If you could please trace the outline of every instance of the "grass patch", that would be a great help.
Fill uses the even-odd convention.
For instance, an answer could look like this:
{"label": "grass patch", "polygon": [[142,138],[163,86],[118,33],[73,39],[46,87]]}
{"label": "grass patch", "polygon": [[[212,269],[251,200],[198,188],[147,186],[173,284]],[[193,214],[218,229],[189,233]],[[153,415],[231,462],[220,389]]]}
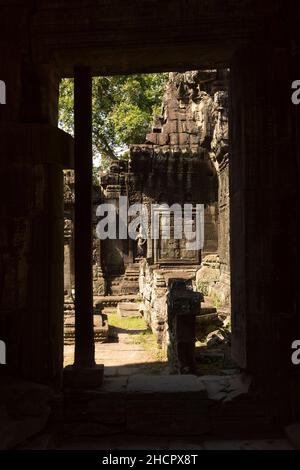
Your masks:
{"label": "grass patch", "polygon": [[116,313],[110,313],[108,316],[108,322],[110,326],[123,329],[125,330],[129,330],[128,332],[130,335],[130,330],[145,330],[149,329],[145,321],[142,317],[121,317]]}
{"label": "grass patch", "polygon": [[204,296],[208,296],[208,284],[206,282],[200,281],[199,281],[196,286],[197,290],[197,291],[201,292]]}

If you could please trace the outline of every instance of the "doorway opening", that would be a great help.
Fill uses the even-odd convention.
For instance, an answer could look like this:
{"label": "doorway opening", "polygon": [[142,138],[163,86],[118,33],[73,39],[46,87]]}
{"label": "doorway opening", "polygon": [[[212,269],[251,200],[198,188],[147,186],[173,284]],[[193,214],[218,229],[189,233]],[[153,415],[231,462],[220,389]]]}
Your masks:
{"label": "doorway opening", "polygon": [[[105,365],[105,375],[111,376],[143,374],[173,374],[192,373],[198,375],[236,373],[237,369],[230,357],[230,291],[229,224],[228,70],[213,69],[159,74],[147,74],[93,78],[93,143],[94,149],[93,190],[93,278],[95,359]],[[74,224],[74,171],[70,169],[64,173],[65,218],[64,249],[65,306],[64,315],[65,365],[73,363],[75,333]],[[70,78],[61,82],[60,97],[60,128],[73,133],[73,83]],[[196,233],[199,206],[203,237],[200,244],[191,248],[190,237]],[[124,236],[124,218],[126,218],[126,236]],[[155,220],[158,232],[153,236]],[[179,223],[183,233],[178,236]],[[153,208],[159,208],[157,218]],[[183,210],[178,220],[178,211]]]}

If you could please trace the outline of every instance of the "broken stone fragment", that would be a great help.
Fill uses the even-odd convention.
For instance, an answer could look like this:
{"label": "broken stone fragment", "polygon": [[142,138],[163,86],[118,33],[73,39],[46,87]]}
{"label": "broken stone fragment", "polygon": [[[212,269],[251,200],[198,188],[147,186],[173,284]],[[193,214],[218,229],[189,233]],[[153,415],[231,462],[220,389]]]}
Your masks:
{"label": "broken stone fragment", "polygon": [[212,331],[207,337],[207,346],[211,348],[214,347],[216,347],[220,345],[224,342],[224,337],[218,332],[220,331]]}
{"label": "broken stone fragment", "polygon": [[217,331],[223,324],[223,323],[219,318],[217,314],[218,313],[212,313],[210,314],[197,316],[196,319],[196,339],[199,341],[204,342],[209,334],[209,333]]}

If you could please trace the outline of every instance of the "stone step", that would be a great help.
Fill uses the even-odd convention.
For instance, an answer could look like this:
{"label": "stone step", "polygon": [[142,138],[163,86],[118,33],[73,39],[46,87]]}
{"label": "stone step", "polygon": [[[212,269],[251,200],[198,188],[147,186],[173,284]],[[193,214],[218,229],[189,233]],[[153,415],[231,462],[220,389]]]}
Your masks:
{"label": "stone step", "polygon": [[139,298],[137,294],[117,294],[115,295],[99,296],[95,296],[94,299],[94,303],[96,311],[98,311],[105,307],[112,307],[117,306],[119,302],[131,302],[136,300]]}
{"label": "stone step", "polygon": [[139,309],[139,305],[138,303],[130,302],[120,302],[117,307],[117,311],[119,316],[122,317],[141,317],[141,314]]}
{"label": "stone step", "polygon": [[107,284],[109,292],[113,293],[112,294],[112,295],[116,295],[121,294],[121,287],[123,279],[123,275],[119,276],[114,276],[112,275],[107,278]]}
{"label": "stone step", "polygon": [[132,272],[139,273],[140,268],[139,265],[130,265],[126,268],[126,272]]}
{"label": "stone step", "polygon": [[253,435],[267,436],[279,434],[279,429],[273,424],[279,421],[273,420],[277,409],[267,398],[250,392],[250,378],[243,376],[205,376],[199,377],[192,375],[135,375],[128,377],[105,378],[102,387],[96,390],[78,391],[66,391],[65,398],[64,423],[65,435],[105,435],[115,433],[130,433],[138,435],[193,435],[229,438],[249,438]]}

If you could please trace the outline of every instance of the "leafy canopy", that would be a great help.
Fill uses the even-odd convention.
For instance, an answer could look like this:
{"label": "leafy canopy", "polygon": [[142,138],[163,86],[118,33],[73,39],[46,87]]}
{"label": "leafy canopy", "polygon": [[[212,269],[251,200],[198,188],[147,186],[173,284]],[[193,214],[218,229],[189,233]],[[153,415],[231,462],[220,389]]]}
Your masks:
{"label": "leafy canopy", "polygon": [[[96,160],[100,158],[101,168],[106,168],[110,160],[121,157],[126,157],[128,145],[143,143],[147,132],[150,130],[153,115],[160,114],[161,102],[168,74],[144,74],[124,76],[100,77],[93,77],[93,84],[92,110],[93,120],[92,126],[94,153]],[[74,129],[73,100],[73,79],[62,79],[60,88],[59,127],[73,135]]]}

